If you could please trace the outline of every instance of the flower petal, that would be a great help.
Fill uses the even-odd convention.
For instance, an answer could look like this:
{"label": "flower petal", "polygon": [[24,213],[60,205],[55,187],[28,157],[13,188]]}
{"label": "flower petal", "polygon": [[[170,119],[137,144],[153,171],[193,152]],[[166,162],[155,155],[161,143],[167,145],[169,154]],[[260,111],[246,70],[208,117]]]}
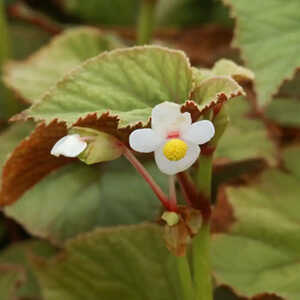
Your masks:
{"label": "flower petal", "polygon": [[168,175],[173,175],[183,171],[187,169],[192,166],[199,156],[200,152],[200,147],[196,144],[188,142],[187,141],[188,148],[185,157],[180,160],[176,161],[171,161],[167,159],[163,153],[163,149],[164,145],[161,145],[155,152],[155,157],[156,163],[158,167],[161,171],[162,172]]}
{"label": "flower petal", "polygon": [[51,151],[51,154],[58,157],[61,155],[68,157],[76,157],[85,150],[87,146],[86,142],[81,140],[80,135],[76,134],[72,134],[74,135],[68,135],[60,139],[53,147]]}
{"label": "flower petal", "polygon": [[207,142],[213,137],[215,133],[215,129],[213,124],[211,121],[207,120],[204,120],[193,123],[190,127],[185,133],[184,135],[184,139],[188,141],[200,145],[198,144],[203,144]]}
{"label": "flower petal", "polygon": [[130,147],[134,150],[138,152],[148,153],[152,152],[158,148],[159,146],[163,141],[163,139],[151,129],[149,128],[145,128],[147,129],[138,129],[132,132],[129,137],[129,141]]}
{"label": "flower petal", "polygon": [[170,102],[164,102],[155,106],[152,111],[152,118],[151,125],[152,129],[164,138],[166,138],[169,132],[173,132],[177,131],[181,134],[187,130],[191,124],[191,117],[190,113],[186,112],[181,114],[180,105]]}

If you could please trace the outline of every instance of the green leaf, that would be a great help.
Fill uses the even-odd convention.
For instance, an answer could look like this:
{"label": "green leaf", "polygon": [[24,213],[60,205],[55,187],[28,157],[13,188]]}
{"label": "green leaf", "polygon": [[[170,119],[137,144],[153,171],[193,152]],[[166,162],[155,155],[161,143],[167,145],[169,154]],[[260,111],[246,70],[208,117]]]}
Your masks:
{"label": "green leaf", "polygon": [[[125,2],[122,0],[116,0],[112,1],[106,0],[89,0],[85,1],[77,0],[63,0],[62,3],[64,8],[67,12],[77,16],[89,22],[107,25],[135,25],[141,1],[137,0],[128,0]],[[161,26],[174,26],[198,24],[209,20],[212,5],[211,1],[200,2],[196,0],[161,0],[157,2],[156,13],[156,23]]]}
{"label": "green leaf", "polygon": [[35,255],[46,257],[50,257],[55,253],[55,249],[45,242],[30,240],[29,241],[18,243],[5,249],[5,250],[0,253],[0,268],[1,272],[0,279],[0,286],[1,300],[22,299],[40,299],[41,295],[39,286],[36,278],[29,263],[29,258]]}
{"label": "green leaf", "polygon": [[226,59],[219,59],[214,65],[212,69],[203,68],[197,69],[198,68],[193,68],[194,75],[198,80],[195,82],[201,82],[202,80],[217,76],[228,76],[234,79],[238,82],[249,81],[253,81],[254,79],[254,73],[246,68],[241,66],[230,60]]}
{"label": "green leaf", "polygon": [[120,46],[120,43],[112,37],[104,34],[99,30],[87,27],[78,27],[78,28],[67,30],[57,37],[48,45],[44,47],[33,55],[30,59],[23,62],[9,64],[6,69],[6,73],[4,79],[7,85],[15,90],[19,94],[29,102],[35,102],[50,88],[54,85],[67,73],[82,62],[107,50],[110,50]]}
{"label": "green leaf", "polygon": [[192,74],[189,62],[183,52],[155,46],[138,47],[112,51],[101,55],[85,63],[68,75],[43,97],[42,101],[34,105],[27,112],[27,117],[32,117],[36,120],[44,120],[48,122],[56,118],[71,124],[80,118],[92,113],[102,114],[109,112],[113,115],[117,115],[120,119],[120,126],[125,126],[147,121],[150,115],[152,107],[164,101],[173,101],[181,104],[188,99],[192,86]]}
{"label": "green leaf", "polygon": [[295,177],[299,179],[300,179],[300,159],[299,161],[300,153],[300,144],[294,144],[296,145],[291,145],[285,148],[283,154],[283,159],[285,167],[291,172],[292,172]]}
{"label": "green leaf", "polygon": [[20,141],[28,135],[33,128],[33,124],[30,122],[25,123],[21,122],[22,123],[16,123],[12,125],[7,129],[0,134],[0,142],[1,146],[0,149],[0,171],[9,155],[20,142]]}
{"label": "green leaf", "polygon": [[300,293],[299,281],[300,277],[300,265],[299,261],[300,241],[299,230],[300,232],[299,213],[300,205],[299,198],[300,192],[299,179],[293,176],[274,169],[264,173],[257,182],[248,187],[227,188],[226,197],[231,207],[235,221],[231,226],[228,233],[216,235],[213,240],[213,262],[216,279],[218,283],[232,286],[238,294],[249,297],[266,292],[277,294],[285,299],[294,300],[299,299]]}
{"label": "green leaf", "polygon": [[63,0],[62,3],[64,7],[67,12],[72,14],[77,15],[81,18],[88,21],[95,22],[108,25],[131,25],[135,24],[136,17],[139,6],[139,0],[128,0],[124,2],[123,0],[116,0],[112,1],[106,0],[89,0],[85,1],[77,0]]}
{"label": "green leaf", "polygon": [[[83,164],[72,164],[50,174],[39,183],[25,193],[23,197],[13,204],[4,209],[5,214],[13,218],[20,223],[31,233],[37,236],[49,239],[55,243],[59,243],[80,233],[89,231],[98,226],[109,226],[123,224],[134,224],[154,220],[158,217],[161,205],[145,181],[141,178],[133,167],[125,160],[120,160],[107,164],[100,170],[96,167],[87,166]],[[167,178],[159,172],[154,164],[146,164],[149,171],[163,187],[167,189]]]}
{"label": "green leaf", "polygon": [[239,98],[226,104],[230,120],[229,125],[219,143],[216,152],[216,157],[229,159],[231,161],[238,161],[254,159],[265,159],[270,165],[274,165],[276,162],[276,147],[268,135],[268,132],[262,120],[247,117],[251,110],[249,102],[244,98]]}
{"label": "green leaf", "polygon": [[79,237],[69,242],[63,254],[63,259],[58,258],[48,262],[36,264],[35,269],[42,287],[45,300],[55,300],[59,299],[74,300],[85,298],[91,300],[101,299],[110,300],[122,299],[127,300],[144,300],[148,299],[155,300],[183,299],[178,286],[178,277],[175,268],[174,261],[175,257],[168,252],[162,239],[162,231],[158,226],[147,224],[136,226],[118,227],[113,229],[99,230]]}
{"label": "green leaf", "polygon": [[220,59],[220,60],[216,62],[212,69],[213,74],[221,76],[226,76],[224,75],[230,76],[236,80],[237,81],[250,80],[254,80],[254,73],[246,68],[238,65],[234,62],[230,60],[226,59]]}
{"label": "green leaf", "polygon": [[171,1],[167,0],[160,0],[157,5],[156,14],[156,21],[159,26],[167,26],[171,27],[178,26],[189,26],[206,22],[210,20],[212,10],[214,3],[211,1],[185,0],[175,0]]}
{"label": "green leaf", "polygon": [[283,4],[281,0],[271,0],[265,1],[255,0],[250,2],[246,0],[223,0],[231,6],[232,15],[237,19],[237,25],[234,46],[241,48],[243,57],[246,63],[247,67],[254,71],[256,78],[256,88],[258,99],[258,103],[262,106],[269,103],[281,84],[284,80],[292,77],[296,68],[300,66],[300,58],[299,54],[300,46],[300,29],[299,25],[300,9],[300,2],[297,0],[291,0]]}
{"label": "green leaf", "polygon": [[8,26],[6,21],[5,10],[3,2],[1,2],[0,5],[0,119],[1,121],[9,119],[12,115],[20,111],[20,106],[16,103],[11,94],[4,86],[2,80],[4,62],[5,64],[11,55],[11,43]]}
{"label": "green leaf", "polygon": [[47,32],[43,29],[38,26],[25,22],[14,20],[13,22],[12,19],[9,23],[9,32],[11,40],[12,48],[12,58],[17,60],[21,60],[26,58],[46,43],[48,42],[51,37],[51,34]]}
{"label": "green leaf", "polygon": [[285,81],[280,88],[280,89],[277,96],[283,98],[299,98],[300,96],[300,87],[299,83],[300,79],[300,69],[298,69],[291,81],[289,80]]}
{"label": "green leaf", "polygon": [[265,115],[270,119],[285,127],[300,127],[300,117],[299,119],[300,111],[300,101],[298,100],[286,98],[278,98],[273,101],[267,108],[265,112]]}

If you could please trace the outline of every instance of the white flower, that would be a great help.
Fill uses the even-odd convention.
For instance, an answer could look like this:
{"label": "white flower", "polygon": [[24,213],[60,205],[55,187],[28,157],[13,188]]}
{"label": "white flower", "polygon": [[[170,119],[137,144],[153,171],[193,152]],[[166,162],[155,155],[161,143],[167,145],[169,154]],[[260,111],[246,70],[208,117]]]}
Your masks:
{"label": "white flower", "polygon": [[155,159],[158,167],[164,174],[173,175],[183,171],[192,166],[199,156],[200,152],[199,144],[203,144],[209,141],[214,135],[215,131],[214,126],[211,121],[207,120],[198,121],[192,124],[191,116],[189,112],[181,113],[180,109],[180,105],[169,102],[164,102],[154,107],[152,111],[152,128],[143,129],[139,129],[132,132],[129,138],[129,142],[132,149],[138,152],[149,153],[154,151]]}
{"label": "white flower", "polygon": [[80,154],[86,149],[87,145],[87,143],[81,139],[79,134],[71,134],[73,135],[69,135],[65,136],[56,142],[51,151],[51,154],[58,157],[61,155],[68,157],[76,157]]}

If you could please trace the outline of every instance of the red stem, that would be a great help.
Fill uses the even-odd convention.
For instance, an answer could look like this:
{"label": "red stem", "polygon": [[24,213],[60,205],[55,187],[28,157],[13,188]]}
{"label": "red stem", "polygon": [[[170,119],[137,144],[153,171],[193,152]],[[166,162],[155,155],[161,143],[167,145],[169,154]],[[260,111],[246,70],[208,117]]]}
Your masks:
{"label": "red stem", "polygon": [[197,191],[196,187],[193,182],[189,175],[185,172],[177,173],[177,177],[179,182],[182,189],[183,194],[188,204],[192,206],[192,207],[200,210],[203,217],[204,222],[205,221],[209,220],[209,219],[211,215],[211,208],[210,204],[209,199],[202,195]]}
{"label": "red stem", "polygon": [[191,206],[193,206],[188,194],[186,190],[183,182],[178,178],[180,180],[178,180],[181,190],[183,196],[185,201],[187,201],[185,202]]}
{"label": "red stem", "polygon": [[136,169],[149,185],[155,194],[167,210],[172,210],[169,202],[167,197],[149,173],[134,155],[130,149],[128,149],[124,144],[123,147],[123,154],[127,159]]}

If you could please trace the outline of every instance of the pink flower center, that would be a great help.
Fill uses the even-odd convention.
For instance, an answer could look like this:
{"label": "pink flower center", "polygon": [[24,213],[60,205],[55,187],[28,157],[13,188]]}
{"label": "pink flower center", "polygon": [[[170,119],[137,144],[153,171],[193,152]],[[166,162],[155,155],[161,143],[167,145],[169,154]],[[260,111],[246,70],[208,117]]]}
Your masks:
{"label": "pink flower center", "polygon": [[168,139],[170,139],[179,138],[180,134],[179,131],[172,131],[168,133],[167,138]]}

